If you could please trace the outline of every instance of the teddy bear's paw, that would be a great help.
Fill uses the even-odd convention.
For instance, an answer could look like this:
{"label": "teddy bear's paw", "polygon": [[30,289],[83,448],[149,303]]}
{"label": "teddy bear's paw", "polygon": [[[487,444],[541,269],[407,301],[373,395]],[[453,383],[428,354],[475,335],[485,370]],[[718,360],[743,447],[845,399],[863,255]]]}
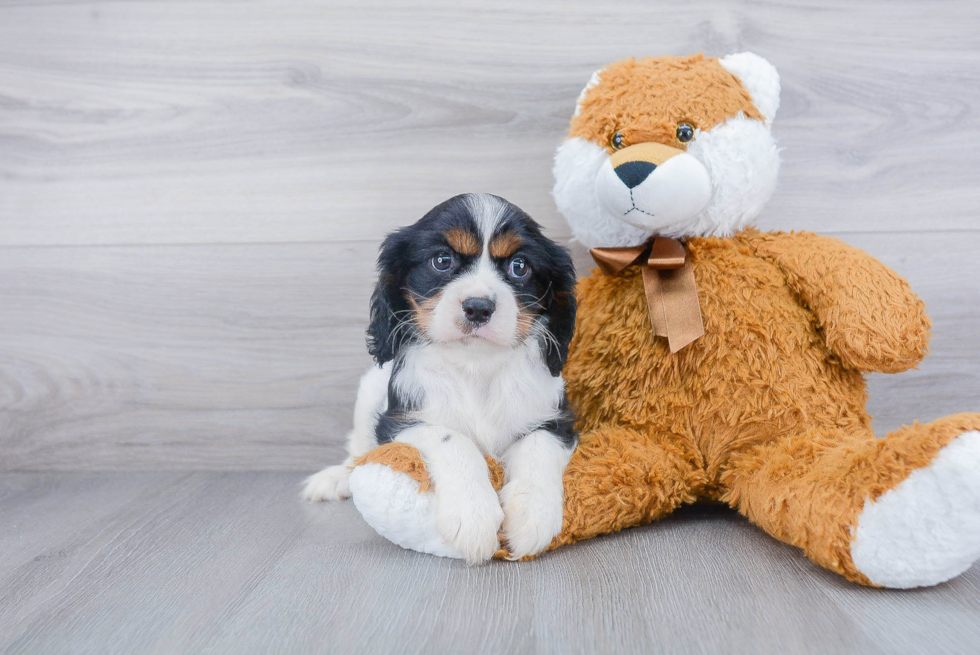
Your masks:
{"label": "teddy bear's paw", "polygon": [[304,487],[300,495],[304,500],[311,501],[342,500],[350,497],[350,491],[348,483],[348,479],[351,471],[346,464],[328,467],[304,480]]}
{"label": "teddy bear's paw", "polygon": [[970,431],[960,435],[940,450],[929,466],[913,471],[908,478],[873,502],[868,501],[860,514],[851,547],[851,555],[855,565],[872,583],[886,587],[905,588],[934,585],[948,580],[966,571],[980,556],[980,431]]}
{"label": "teddy bear's paw", "polygon": [[520,479],[506,483],[500,491],[500,498],[504,513],[503,534],[510,554],[509,559],[517,559],[539,553],[547,548],[562,529],[563,507],[561,487],[559,486],[556,493],[530,480]]}
{"label": "teddy bear's paw", "polygon": [[505,516],[496,492],[487,480],[473,480],[473,484],[457,485],[435,482],[435,490],[438,518],[437,522],[439,531],[447,543],[457,550],[470,565],[489,561],[499,548],[498,533]]}
{"label": "teddy bear's paw", "polygon": [[432,491],[420,491],[420,483],[405,473],[392,470],[389,466],[379,463],[367,463],[356,467],[351,474],[349,482],[354,504],[366,522],[383,537],[404,548],[444,557],[463,559],[465,555],[444,539],[437,525],[436,497]]}

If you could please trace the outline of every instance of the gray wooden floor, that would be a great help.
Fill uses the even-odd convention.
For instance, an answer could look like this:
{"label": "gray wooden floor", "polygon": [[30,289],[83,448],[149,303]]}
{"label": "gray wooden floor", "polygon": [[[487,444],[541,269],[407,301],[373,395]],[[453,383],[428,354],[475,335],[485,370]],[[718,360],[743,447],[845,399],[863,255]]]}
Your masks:
{"label": "gray wooden floor", "polygon": [[[497,192],[527,209],[560,241],[570,236],[550,198],[552,154],[565,133],[577,94],[595,68],[624,56],[753,50],[772,60],[783,76],[782,106],[773,126],[785,159],[778,190],[759,221],[764,229],[814,229],[862,247],[910,279],[934,318],[932,353],[917,372],[872,378],[870,408],[879,431],[980,406],[980,2],[970,0],[598,2],[591,0],[260,1],[0,0],[0,651],[16,653],[349,652],[889,652],[980,653],[980,569],[936,589],[899,593],[858,588],[818,568],[721,508],[695,508],[655,525],[577,545],[530,563],[497,563],[478,568],[404,551],[375,536],[349,504],[309,506],[295,497],[301,474],[339,460],[359,375],[368,362],[363,341],[376,247],[386,231],[409,222],[446,197],[467,191]],[[581,272],[590,266],[583,249],[572,245]]]}
{"label": "gray wooden floor", "polygon": [[860,588],[812,565],[792,549],[777,543],[723,507],[693,507],[657,524],[578,544],[526,563],[497,563],[471,568],[459,562],[404,551],[380,538],[360,519],[351,503],[309,505],[296,502],[297,476],[292,473],[7,473],[0,478],[0,651],[7,653],[389,653],[652,653],[976,653],[980,642],[980,565],[953,582],[928,590],[897,592]]}

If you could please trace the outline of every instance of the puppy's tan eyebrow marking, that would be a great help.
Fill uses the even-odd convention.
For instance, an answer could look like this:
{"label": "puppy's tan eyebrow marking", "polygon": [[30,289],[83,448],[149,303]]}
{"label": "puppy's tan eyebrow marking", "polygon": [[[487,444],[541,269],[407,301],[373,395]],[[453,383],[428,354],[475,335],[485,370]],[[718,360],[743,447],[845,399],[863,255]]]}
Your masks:
{"label": "puppy's tan eyebrow marking", "polygon": [[508,231],[494,238],[490,244],[489,251],[492,257],[497,258],[507,257],[514,253],[524,242],[522,238],[514,232]]}
{"label": "puppy's tan eyebrow marking", "polygon": [[448,244],[458,253],[464,255],[474,256],[479,254],[481,249],[479,241],[473,233],[459,228],[452,228],[445,233],[444,236]]}

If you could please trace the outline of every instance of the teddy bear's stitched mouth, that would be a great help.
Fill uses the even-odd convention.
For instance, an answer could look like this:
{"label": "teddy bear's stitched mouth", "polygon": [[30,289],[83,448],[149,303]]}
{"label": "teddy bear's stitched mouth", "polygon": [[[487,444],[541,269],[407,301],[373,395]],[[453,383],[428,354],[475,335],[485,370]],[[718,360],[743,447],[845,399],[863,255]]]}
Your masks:
{"label": "teddy bear's stitched mouth", "polygon": [[629,189],[632,207],[623,214],[624,217],[633,211],[637,211],[641,213],[645,214],[651,217],[657,217],[652,213],[639,208],[635,205],[635,201],[633,197],[633,189]]}

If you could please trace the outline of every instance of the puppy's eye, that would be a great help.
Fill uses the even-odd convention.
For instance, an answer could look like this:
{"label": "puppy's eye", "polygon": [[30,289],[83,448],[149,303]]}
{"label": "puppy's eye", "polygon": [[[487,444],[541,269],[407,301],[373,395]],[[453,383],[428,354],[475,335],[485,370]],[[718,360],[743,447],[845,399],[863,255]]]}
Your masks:
{"label": "puppy's eye", "polygon": [[511,277],[518,279],[526,278],[530,271],[530,266],[524,258],[518,257],[511,260],[508,272]]}
{"label": "puppy's eye", "polygon": [[679,143],[689,143],[694,137],[694,127],[687,123],[682,123],[677,126],[676,133],[676,138]]}
{"label": "puppy's eye", "polygon": [[625,145],[625,143],[621,132],[617,131],[613,135],[610,140],[610,144],[613,149],[617,150],[622,149]]}
{"label": "puppy's eye", "polygon": [[445,272],[451,269],[453,265],[453,255],[447,252],[440,252],[431,259],[431,264],[434,269],[440,272]]}

